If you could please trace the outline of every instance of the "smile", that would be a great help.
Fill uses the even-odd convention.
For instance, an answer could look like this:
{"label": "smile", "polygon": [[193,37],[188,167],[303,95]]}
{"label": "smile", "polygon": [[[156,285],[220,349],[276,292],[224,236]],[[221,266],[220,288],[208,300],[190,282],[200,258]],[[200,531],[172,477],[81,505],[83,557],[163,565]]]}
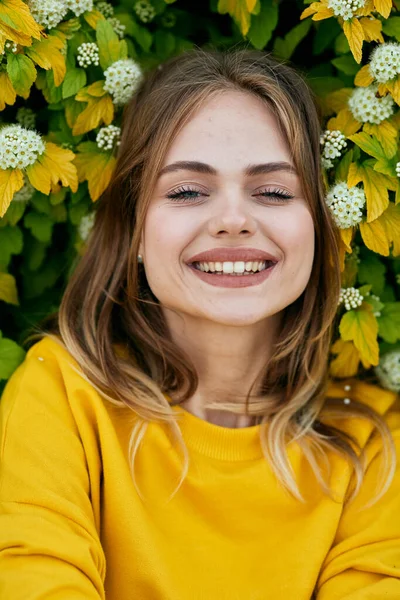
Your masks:
{"label": "smile", "polygon": [[245,287],[258,285],[268,278],[274,269],[277,263],[270,261],[260,261],[250,262],[239,261],[235,262],[225,262],[221,263],[217,262],[213,263],[195,262],[188,265],[193,273],[205,282],[218,287]]}

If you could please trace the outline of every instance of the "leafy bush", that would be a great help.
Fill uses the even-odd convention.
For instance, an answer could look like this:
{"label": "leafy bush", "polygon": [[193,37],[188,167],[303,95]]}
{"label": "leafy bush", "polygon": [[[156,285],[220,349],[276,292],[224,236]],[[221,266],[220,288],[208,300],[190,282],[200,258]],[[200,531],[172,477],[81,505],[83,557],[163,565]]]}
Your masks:
{"label": "leafy bush", "polygon": [[400,161],[398,143],[400,120],[400,1],[383,0],[323,0],[313,3],[288,0],[211,0],[208,5],[180,0],[122,0],[111,3],[95,0],[0,0],[0,112],[0,302],[2,315],[0,341],[0,379],[6,380],[26,355],[20,344],[33,324],[57,307],[75,258],[83,253],[97,200],[108,185],[114,166],[123,109],[143,71],[192,46],[230,47],[240,43],[275,52],[305,72],[319,100],[326,128],[321,138],[321,155],[328,191],[326,200],[341,230],[342,294],[338,309],[338,325],[330,365],[332,378],[379,378],[382,387],[400,391],[400,186]]}

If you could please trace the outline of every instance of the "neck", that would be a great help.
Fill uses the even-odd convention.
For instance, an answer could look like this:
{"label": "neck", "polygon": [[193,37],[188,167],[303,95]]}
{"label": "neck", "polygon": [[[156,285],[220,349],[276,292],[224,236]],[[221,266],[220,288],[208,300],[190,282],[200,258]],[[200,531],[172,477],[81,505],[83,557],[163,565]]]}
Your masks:
{"label": "neck", "polygon": [[[169,312],[166,317],[174,342],[182,349],[192,362],[198,375],[199,383],[194,395],[181,404],[186,410],[205,420],[224,427],[247,427],[255,424],[259,421],[252,415],[245,414],[245,408],[239,406],[245,402],[246,397],[252,386],[251,397],[253,401],[257,400],[257,395],[265,367],[271,354],[273,341],[277,332],[278,322],[277,315],[262,322],[247,326],[236,327],[228,326],[204,320],[177,317]],[[227,402],[238,405],[236,410],[235,406],[225,411],[221,406]],[[216,408],[209,408],[212,403]]]}

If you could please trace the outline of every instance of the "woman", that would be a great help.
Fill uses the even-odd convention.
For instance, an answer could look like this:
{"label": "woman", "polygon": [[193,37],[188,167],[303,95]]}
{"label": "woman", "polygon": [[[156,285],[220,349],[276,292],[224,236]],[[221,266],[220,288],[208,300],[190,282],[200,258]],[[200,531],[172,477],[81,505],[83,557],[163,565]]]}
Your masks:
{"label": "woman", "polygon": [[0,525],[0,586],[3,598],[163,599],[317,600],[400,598],[400,477],[395,465],[400,420],[395,394],[382,392],[371,403],[364,384],[328,387],[328,353],[340,289],[339,236],[324,200],[319,151],[320,124],[311,93],[300,75],[267,54],[246,49],[224,52],[193,50],[170,60],[145,78],[126,110],[117,167],[111,185],[100,202],[87,249],[72,275],[57,316],[8,382],[2,401],[3,472]]}

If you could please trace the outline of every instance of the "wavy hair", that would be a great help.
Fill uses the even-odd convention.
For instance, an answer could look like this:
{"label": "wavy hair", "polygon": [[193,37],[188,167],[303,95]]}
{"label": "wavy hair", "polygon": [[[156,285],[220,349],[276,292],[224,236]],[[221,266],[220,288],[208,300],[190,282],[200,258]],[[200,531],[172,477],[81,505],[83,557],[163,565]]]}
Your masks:
{"label": "wavy hair", "polygon": [[341,285],[340,234],[324,201],[325,191],[320,160],[320,119],[315,99],[303,75],[287,64],[264,52],[240,48],[222,51],[194,49],[172,58],[146,75],[124,111],[121,142],[111,183],[98,202],[94,223],[83,255],[76,260],[58,311],[46,318],[39,332],[28,339],[50,336],[63,345],[77,362],[82,376],[108,401],[129,407],[137,416],[130,436],[129,455],[132,478],[139,494],[134,468],[135,456],[149,422],[167,423],[183,452],[184,461],[181,478],[173,496],[188,473],[189,456],[171,403],[178,404],[192,397],[198,385],[198,376],[189,358],[172,340],[160,304],[149,288],[143,266],[136,261],[147,208],[168,148],[188,120],[210,98],[225,91],[247,92],[262,100],[275,116],[289,149],[313,218],[315,233],[315,254],[309,282],[301,296],[284,309],[281,328],[262,373],[261,388],[252,396],[253,385],[242,402],[218,404],[218,409],[254,415],[260,426],[260,438],[263,452],[282,485],[300,501],[305,501],[296,482],[286,449],[288,442],[297,441],[325,493],[333,497],[324,475],[321,460],[327,464],[327,452],[334,452],[349,461],[356,483],[350,501],[359,492],[365,470],[362,450],[354,438],[333,423],[351,417],[367,419],[383,438],[384,471],[378,500],[389,487],[395,468],[395,452],[390,431],[384,419],[370,407],[356,402],[344,407],[342,399],[328,396],[328,359]]}

